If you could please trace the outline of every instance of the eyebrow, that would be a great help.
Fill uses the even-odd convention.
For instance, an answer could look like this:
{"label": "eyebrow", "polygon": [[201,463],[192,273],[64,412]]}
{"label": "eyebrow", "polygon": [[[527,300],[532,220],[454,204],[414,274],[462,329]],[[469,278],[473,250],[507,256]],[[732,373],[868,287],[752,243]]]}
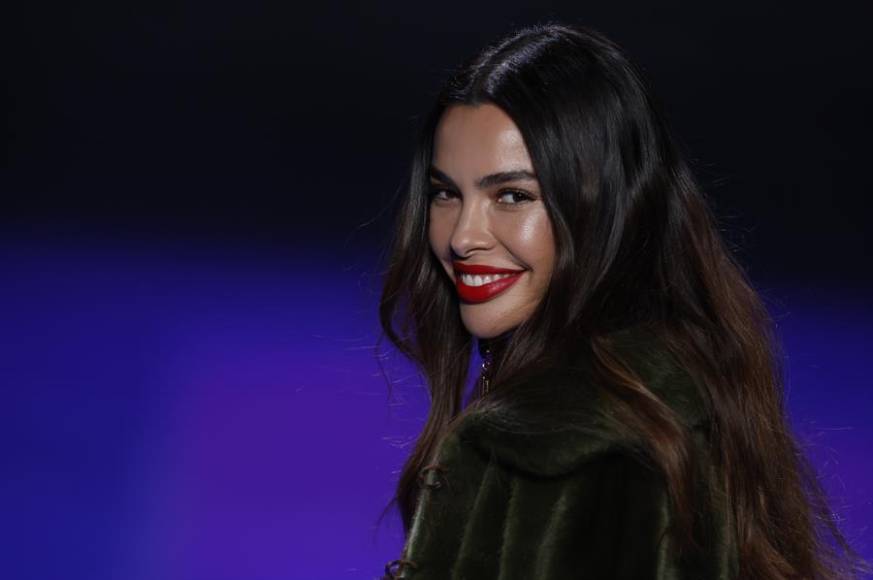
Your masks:
{"label": "eyebrow", "polygon": [[[492,186],[514,181],[519,181],[523,180],[536,181],[536,176],[532,172],[523,169],[499,172],[487,175],[479,179],[476,183],[477,187],[483,189]],[[430,177],[437,179],[458,189],[458,187],[449,176],[434,166],[430,166]]]}

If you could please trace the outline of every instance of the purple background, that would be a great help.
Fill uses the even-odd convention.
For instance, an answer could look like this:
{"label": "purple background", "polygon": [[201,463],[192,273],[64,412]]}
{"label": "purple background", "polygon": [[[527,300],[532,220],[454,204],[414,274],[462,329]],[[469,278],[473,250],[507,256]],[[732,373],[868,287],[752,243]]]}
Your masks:
{"label": "purple background", "polygon": [[[385,346],[383,366],[396,384],[392,401],[375,356],[378,257],[353,251],[289,253],[265,246],[230,246],[187,240],[156,242],[75,238],[64,243],[7,236],[0,247],[5,281],[1,288],[0,373],[3,448],[0,539],[3,578],[218,580],[227,579],[373,579],[402,546],[396,510],[378,522],[406,453],[426,414],[426,398],[415,373]],[[785,340],[789,366],[788,398],[794,425],[814,458],[848,535],[868,558],[872,555],[869,529],[873,476],[866,457],[873,437],[868,357],[873,317],[868,299],[845,288],[793,284],[763,287]]]}
{"label": "purple background", "polygon": [[873,87],[869,0],[728,3],[527,1],[414,3],[312,3],[196,0],[101,2],[30,0],[4,4],[0,26],[0,580],[309,580],[377,577],[401,547],[396,512],[378,520],[425,416],[427,399],[416,371],[386,346],[377,359],[380,251],[391,233],[391,210],[404,181],[416,128],[448,70],[496,37],[523,25],[554,19],[595,27],[622,45],[648,77],[701,183],[729,246],[768,302],[786,344],[789,402],[793,424],[816,464],[848,537],[870,559],[873,475],[865,452],[873,442],[870,357],[873,329],[871,252]]}

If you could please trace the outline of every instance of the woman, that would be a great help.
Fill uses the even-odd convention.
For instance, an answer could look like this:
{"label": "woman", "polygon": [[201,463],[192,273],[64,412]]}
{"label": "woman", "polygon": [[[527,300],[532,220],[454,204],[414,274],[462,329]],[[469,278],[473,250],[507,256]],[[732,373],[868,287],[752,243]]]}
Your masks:
{"label": "woman", "polygon": [[[765,308],[719,237],[716,224],[640,73],[611,41],[586,28],[550,24],[523,29],[487,48],[449,78],[423,128],[400,213],[380,307],[382,328],[394,345],[421,368],[432,396],[429,417],[400,477],[396,496],[407,537],[402,557],[386,566],[386,578],[446,579],[671,578],[840,578],[852,572],[853,553],[835,525],[813,472],[791,436],[782,400],[778,349]],[[463,404],[474,339],[484,362],[471,403]]]}

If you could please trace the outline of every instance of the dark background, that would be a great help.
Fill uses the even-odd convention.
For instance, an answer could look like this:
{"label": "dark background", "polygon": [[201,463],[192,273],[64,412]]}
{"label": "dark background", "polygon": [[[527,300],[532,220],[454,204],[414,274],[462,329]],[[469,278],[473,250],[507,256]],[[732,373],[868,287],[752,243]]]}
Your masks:
{"label": "dark background", "polygon": [[348,239],[379,243],[389,225],[375,220],[402,182],[417,117],[424,112],[446,71],[486,42],[515,27],[551,18],[589,24],[617,40],[648,73],[715,206],[753,274],[869,283],[867,218],[871,204],[871,146],[870,3],[693,3],[440,3],[308,4],[186,1],[169,2],[17,3],[5,23],[4,117],[2,172],[3,226],[61,233],[99,231],[166,236],[195,235],[274,240],[278,244],[341,244]]}
{"label": "dark background", "polygon": [[[788,405],[803,446],[812,455],[852,541],[869,557],[872,510],[866,448],[872,440],[869,347],[873,343],[869,227],[871,183],[871,3],[486,2],[314,4],[177,0],[173,2],[8,2],[0,13],[0,143],[0,452],[0,577],[72,579],[374,578],[401,547],[395,514],[376,524],[426,412],[427,399],[413,370],[376,349],[380,252],[390,232],[391,203],[401,190],[418,122],[449,69],[501,34],[549,19],[590,25],[617,41],[646,72],[742,265],[773,311],[786,347]],[[397,393],[386,400],[385,370]]]}

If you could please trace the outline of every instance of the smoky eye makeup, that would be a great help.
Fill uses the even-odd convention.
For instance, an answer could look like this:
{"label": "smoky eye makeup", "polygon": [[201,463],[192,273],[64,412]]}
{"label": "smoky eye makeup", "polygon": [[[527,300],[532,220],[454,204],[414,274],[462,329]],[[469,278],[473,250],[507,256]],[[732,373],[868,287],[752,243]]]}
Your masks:
{"label": "smoky eye makeup", "polygon": [[[497,204],[505,207],[518,206],[538,200],[537,194],[531,192],[520,188],[503,188],[491,194]],[[431,182],[427,191],[427,199],[432,202],[435,201],[447,201],[451,198],[461,195],[450,186],[446,186],[439,183]],[[512,201],[501,201],[505,198],[510,198]]]}
{"label": "smoky eye makeup", "polygon": [[[443,199],[457,194],[451,187],[435,182],[431,182],[428,187],[427,194],[427,199],[432,200]],[[439,197],[443,192],[446,196]]]}
{"label": "smoky eye makeup", "polygon": [[[502,203],[504,205],[518,205],[537,200],[536,196],[526,191],[518,189],[504,189],[497,192],[496,196],[498,203]],[[499,200],[507,196],[513,196],[513,201],[508,203],[504,202],[500,202]]]}

